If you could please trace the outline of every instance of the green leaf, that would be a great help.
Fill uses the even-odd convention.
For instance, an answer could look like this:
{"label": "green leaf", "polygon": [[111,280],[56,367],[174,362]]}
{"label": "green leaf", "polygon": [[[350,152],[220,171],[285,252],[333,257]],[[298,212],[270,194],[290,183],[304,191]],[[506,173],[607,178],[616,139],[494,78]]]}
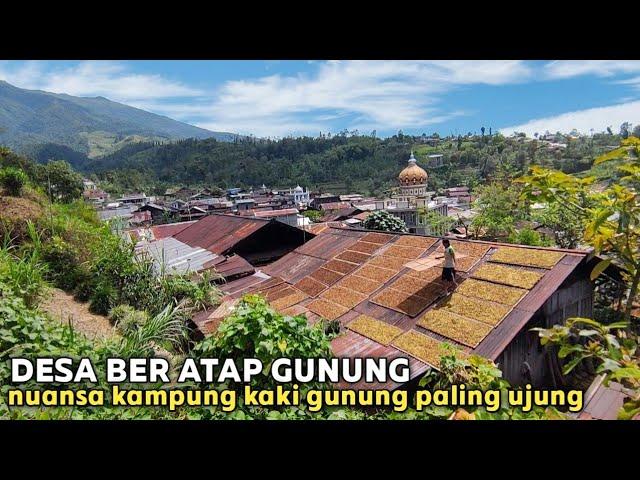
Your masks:
{"label": "green leaf", "polygon": [[590,275],[590,280],[593,281],[602,273],[608,268],[611,263],[611,259],[604,259],[606,260],[602,260],[595,266]]}

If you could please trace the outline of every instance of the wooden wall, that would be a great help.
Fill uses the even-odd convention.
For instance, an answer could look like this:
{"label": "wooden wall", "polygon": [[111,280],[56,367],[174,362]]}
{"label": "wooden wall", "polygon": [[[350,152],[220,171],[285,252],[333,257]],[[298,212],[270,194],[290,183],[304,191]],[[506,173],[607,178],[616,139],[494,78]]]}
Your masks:
{"label": "wooden wall", "polygon": [[523,385],[530,383],[535,387],[563,387],[563,381],[557,357],[549,352],[547,347],[541,346],[537,331],[532,333],[531,328],[540,327],[549,328],[556,324],[563,324],[567,318],[578,316],[591,318],[593,308],[593,285],[586,277],[577,275],[569,278],[561,288],[554,293],[515,338],[496,361],[503,373],[503,377],[515,385]]}

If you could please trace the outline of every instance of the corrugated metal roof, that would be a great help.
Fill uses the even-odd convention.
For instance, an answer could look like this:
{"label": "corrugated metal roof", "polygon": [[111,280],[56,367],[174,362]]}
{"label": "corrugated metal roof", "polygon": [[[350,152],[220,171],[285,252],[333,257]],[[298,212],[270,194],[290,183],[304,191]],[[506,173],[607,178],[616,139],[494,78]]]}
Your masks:
{"label": "corrugated metal roof", "polygon": [[253,215],[259,218],[271,218],[276,217],[294,215],[296,215],[300,212],[295,208],[291,208],[287,209],[265,210],[260,211],[254,210]]}
{"label": "corrugated metal roof", "polygon": [[200,247],[214,253],[221,254],[232,248],[237,243],[267,225],[270,220],[241,216],[221,214],[212,214],[201,219],[175,235],[175,239],[194,247]]}
{"label": "corrugated metal roof", "polygon": [[[581,412],[573,416],[581,420],[616,420],[619,412],[625,402],[630,397],[629,393],[624,386],[616,382],[610,382],[608,386],[603,384],[604,374],[596,377],[587,391],[584,396],[584,406]],[[634,420],[640,420],[640,414],[633,417]]]}
{"label": "corrugated metal roof", "polygon": [[[384,306],[374,297],[399,279],[408,279],[417,272],[406,265],[410,263],[417,264],[409,259],[398,261],[397,255],[415,255],[424,259],[443,247],[437,238],[391,233],[329,227],[322,234],[265,268],[262,276],[255,275],[224,286],[224,290],[232,297],[267,288],[270,276],[292,285],[313,274],[310,289],[311,295],[295,305],[295,313],[305,313],[310,323],[314,323],[320,317],[308,309],[311,303],[330,288],[341,284],[364,268],[362,276],[367,280],[372,276],[383,273],[378,286],[361,300],[362,295],[354,295],[355,303],[337,318],[344,327],[362,313],[406,331],[414,330],[440,341],[447,341],[467,352],[473,352],[495,360],[517,334],[548,299],[589,255],[587,251],[552,249],[543,249],[539,247],[523,247],[523,253],[528,249],[564,252],[564,256],[553,268],[543,269],[516,267],[520,270],[540,271],[544,275],[473,349],[416,324],[423,314],[441,303],[441,299],[421,299],[417,311],[415,307],[408,308],[413,314],[402,313],[403,308],[397,309]],[[383,346],[359,334],[346,330],[346,334],[339,337],[332,343],[335,356],[369,356],[408,356],[393,346]],[[483,256],[477,263],[471,262],[467,272],[461,273],[462,281],[483,265],[502,244],[487,242],[456,240],[456,245],[462,249],[467,248]],[[428,368],[427,364],[412,357],[412,378],[421,374]],[[393,272],[378,270],[389,261],[388,268],[395,262],[400,264]],[[318,281],[329,283],[325,289],[314,294],[312,289],[318,287]],[[333,269],[339,270],[345,266],[345,260],[347,265],[357,261],[338,276]],[[339,291],[346,295],[351,295],[352,289],[348,287]],[[381,257],[387,252],[393,252],[391,259]],[[330,271],[323,267],[318,277],[316,271],[325,265]]]}
{"label": "corrugated metal roof", "polygon": [[205,264],[210,263],[219,256],[202,248],[192,247],[172,237],[166,238],[147,243],[141,243],[137,248],[138,255],[149,254],[154,262],[154,266],[157,272],[165,271],[170,274],[180,274],[192,272],[196,272],[206,269]]}
{"label": "corrugated metal roof", "polygon": [[148,241],[158,240],[164,238],[170,237],[175,235],[194,223],[196,221],[189,221],[183,222],[159,225],[148,227],[138,228],[127,230],[132,239],[136,242],[145,240]]}

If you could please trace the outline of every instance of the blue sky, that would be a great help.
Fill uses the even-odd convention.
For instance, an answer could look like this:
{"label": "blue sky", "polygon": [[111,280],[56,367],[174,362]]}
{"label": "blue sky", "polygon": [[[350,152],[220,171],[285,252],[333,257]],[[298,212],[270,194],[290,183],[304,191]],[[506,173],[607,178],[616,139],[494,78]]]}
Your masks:
{"label": "blue sky", "polygon": [[0,78],[19,87],[82,96],[101,96],[212,130],[271,137],[357,130],[368,134],[375,129],[379,136],[391,135],[399,131],[415,134],[438,132],[442,135],[479,131],[481,126],[508,134],[514,131],[537,132],[577,129],[583,133],[604,131],[610,125],[616,132],[623,121],[640,124],[640,61],[491,61],[72,61],[0,61]]}

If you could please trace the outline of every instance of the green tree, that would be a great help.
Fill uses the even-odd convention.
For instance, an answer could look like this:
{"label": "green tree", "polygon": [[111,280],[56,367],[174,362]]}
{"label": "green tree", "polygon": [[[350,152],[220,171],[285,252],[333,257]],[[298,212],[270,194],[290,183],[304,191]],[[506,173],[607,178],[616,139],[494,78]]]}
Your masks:
{"label": "green tree", "polygon": [[623,158],[625,162],[617,168],[625,174],[620,184],[613,184],[601,191],[592,188],[595,179],[591,177],[580,179],[564,173],[539,167],[532,168],[531,173],[518,181],[524,185],[523,196],[529,200],[564,206],[584,224],[583,241],[594,247],[595,254],[602,254],[607,258],[597,265],[592,273],[594,279],[613,262],[623,268],[628,285],[625,304],[624,318],[628,320],[637,297],[640,283],[640,205],[637,188],[640,183],[640,158],[638,150],[640,146],[640,140],[634,137],[623,140],[621,147],[597,159],[595,164]]}
{"label": "green tree", "polygon": [[542,210],[533,214],[533,219],[537,221],[554,232],[554,241],[558,247],[572,249],[577,248],[584,229],[581,218],[573,214],[569,208],[562,204],[553,203]]}
{"label": "green tree", "polygon": [[39,166],[38,176],[39,182],[43,187],[50,197],[51,201],[59,201],[67,203],[81,196],[83,191],[83,187],[82,176],[73,170],[69,163],[63,160],[57,160]]}
{"label": "green tree", "polygon": [[302,212],[303,216],[307,217],[308,218],[313,222],[317,222],[322,216],[322,212],[315,210],[308,209]]}
{"label": "green tree", "polygon": [[631,419],[640,412],[640,353],[638,337],[636,333],[628,329],[629,325],[625,322],[618,322],[605,325],[590,319],[580,318],[571,318],[563,325],[555,325],[552,329],[536,328],[532,330],[538,331],[542,344],[557,348],[559,358],[565,359],[566,363],[563,368],[564,373],[568,374],[579,364],[588,359],[597,364],[596,373],[605,374],[605,385],[612,380],[619,382],[634,392],[624,404],[618,415],[618,419]]}
{"label": "green tree", "polygon": [[407,232],[407,228],[405,222],[387,211],[383,210],[373,212],[367,216],[363,224],[364,228],[372,230],[388,231],[393,232]]}
{"label": "green tree", "polygon": [[477,212],[471,223],[470,228],[474,238],[487,237],[495,238],[496,237],[507,235],[512,231],[514,222],[523,217],[523,207],[522,203],[519,199],[519,191],[515,188],[511,186],[505,186],[499,182],[493,182],[488,184],[479,186],[476,190],[477,199],[475,201],[473,207]]}
{"label": "green tree", "polygon": [[446,235],[456,223],[456,220],[448,216],[442,215],[434,210],[428,210],[424,208],[420,208],[417,215],[420,215],[421,221],[429,227],[429,231],[431,235],[442,236]]}

